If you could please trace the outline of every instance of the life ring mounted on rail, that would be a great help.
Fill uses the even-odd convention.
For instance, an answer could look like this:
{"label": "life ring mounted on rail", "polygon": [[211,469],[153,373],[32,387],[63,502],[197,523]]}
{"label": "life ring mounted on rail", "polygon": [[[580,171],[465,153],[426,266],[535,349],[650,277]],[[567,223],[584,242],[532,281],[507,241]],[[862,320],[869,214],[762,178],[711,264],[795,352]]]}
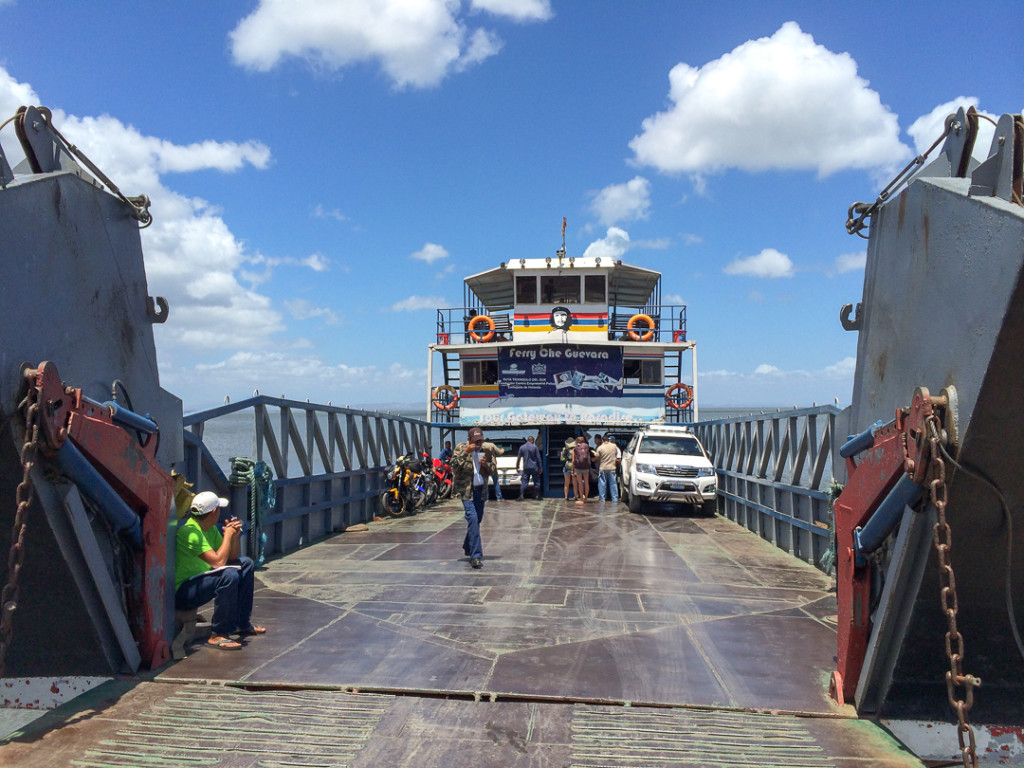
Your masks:
{"label": "life ring mounted on rail", "polygon": [[[476,315],[469,321],[468,328],[472,339],[477,342],[485,343],[491,341],[495,335],[495,322],[489,315]],[[474,329],[478,326],[478,321],[482,321],[487,326],[488,330],[484,334],[479,333]]]}
{"label": "life ring mounted on rail", "polygon": [[[635,341],[648,341],[652,339],[654,335],[655,323],[651,316],[646,314],[635,314],[628,320],[627,325],[628,336]],[[646,330],[641,333],[639,330],[633,330],[638,322],[646,322]]]}
{"label": "life ring mounted on rail", "polygon": [[[440,385],[432,392],[432,403],[438,410],[448,411],[454,409],[458,403],[459,399],[458,394],[454,387],[447,385]],[[447,401],[441,399],[442,393],[447,393],[448,397]]]}
{"label": "life ring mounted on rail", "polygon": [[[666,393],[666,404],[674,409],[681,410],[688,408],[693,403],[693,391],[691,387],[684,383],[680,382],[671,386]],[[679,391],[685,392],[685,400],[680,401],[676,399],[675,393]]]}

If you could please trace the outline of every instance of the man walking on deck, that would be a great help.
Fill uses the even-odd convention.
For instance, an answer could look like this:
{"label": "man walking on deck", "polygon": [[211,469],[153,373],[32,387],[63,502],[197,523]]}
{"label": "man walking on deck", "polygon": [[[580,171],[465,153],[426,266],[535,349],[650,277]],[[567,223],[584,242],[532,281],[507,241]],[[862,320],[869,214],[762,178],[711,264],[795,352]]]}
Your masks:
{"label": "man walking on deck", "polygon": [[462,501],[467,525],[467,532],[463,544],[464,553],[470,558],[470,566],[476,570],[482,567],[482,543],[480,531],[480,525],[483,518],[487,487],[487,480],[495,471],[495,457],[496,447],[491,443],[485,443],[482,431],[479,427],[469,428],[467,441],[459,444],[455,449],[451,464],[453,476],[452,497]]}
{"label": "man walking on deck", "polygon": [[616,459],[618,450],[613,438],[609,437],[598,443],[596,450],[597,457],[599,464],[598,496],[599,500],[609,500],[618,503],[618,491],[616,479]]}
{"label": "man walking on deck", "polygon": [[527,485],[532,476],[537,498],[541,498],[543,494],[541,483],[541,477],[543,470],[540,452],[535,443],[535,438],[531,435],[518,451],[516,467],[517,471],[522,467],[519,499],[523,500]]}

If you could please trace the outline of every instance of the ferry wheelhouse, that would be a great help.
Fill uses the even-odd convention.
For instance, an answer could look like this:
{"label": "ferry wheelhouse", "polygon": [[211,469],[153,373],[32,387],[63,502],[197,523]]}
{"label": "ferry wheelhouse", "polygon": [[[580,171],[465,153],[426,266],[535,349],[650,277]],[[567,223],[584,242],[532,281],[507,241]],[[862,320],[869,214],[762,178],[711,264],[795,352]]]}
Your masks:
{"label": "ferry wheelhouse", "polygon": [[430,345],[428,420],[455,428],[479,425],[489,434],[507,429],[528,430],[545,447],[549,466],[567,436],[607,432],[622,434],[650,422],[689,423],[698,419],[696,342],[686,336],[686,306],[661,303],[661,273],[607,258],[565,256],[564,246],[554,257],[517,259],[464,279],[464,306],[437,309],[436,341]]}

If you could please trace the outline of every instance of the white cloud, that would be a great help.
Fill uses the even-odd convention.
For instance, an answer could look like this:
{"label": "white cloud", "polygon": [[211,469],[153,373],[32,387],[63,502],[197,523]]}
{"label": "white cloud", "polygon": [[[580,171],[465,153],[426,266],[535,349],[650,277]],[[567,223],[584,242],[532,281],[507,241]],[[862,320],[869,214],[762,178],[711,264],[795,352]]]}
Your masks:
{"label": "white cloud", "polygon": [[[503,44],[494,32],[479,28],[470,30],[461,19],[461,3],[448,0],[350,0],[340,3],[329,0],[260,0],[257,8],[230,33],[232,55],[236,63],[263,72],[271,70],[287,57],[297,57],[318,68],[336,70],[361,62],[376,62],[397,88],[437,86],[449,74],[461,71],[498,53]],[[544,1],[477,0],[475,8],[519,21],[542,20],[551,11]]]}
{"label": "white cloud", "polygon": [[[304,355],[288,352],[258,350],[237,352],[219,362],[195,365],[196,371],[205,374],[215,374],[216,381],[229,382],[236,388],[234,393],[216,393],[215,401],[219,401],[224,394],[247,397],[256,387],[265,394],[290,396],[295,399],[325,402],[332,400],[336,405],[346,403],[339,397],[366,396],[366,392],[373,392],[382,399],[407,394],[411,383],[425,381],[426,371],[410,369],[396,363],[383,370],[374,366],[329,365],[315,355]],[[294,371],[302,371],[302,377],[296,377]]]}
{"label": "white cloud", "polygon": [[663,303],[669,305],[686,305],[687,303],[680,294],[668,294],[663,297]]}
{"label": "white cloud", "polygon": [[[977,97],[967,97],[961,96],[953,100],[937,106],[930,113],[918,117],[906,130],[913,140],[916,153],[920,154],[927,150],[945,130],[945,120],[948,115],[955,114],[960,107],[967,108],[973,106],[977,108],[978,101]],[[978,132],[973,150],[971,155],[980,161],[987,159],[994,134],[995,127],[985,119],[979,119]],[[937,157],[942,145],[940,144],[929,157],[927,162],[931,162]],[[998,123],[998,116],[978,109],[979,114],[986,115]]]}
{"label": "white cloud", "polygon": [[834,53],[819,45],[794,22],[786,22],[773,36],[745,42],[729,53],[699,68],[681,62],[669,72],[671,109],[643,120],[643,131],[630,142],[637,163],[655,167],[658,171],[692,173],[702,180],[703,174],[729,168],[757,171],[772,169],[813,169],[822,177],[844,168],[870,169],[891,166],[909,159],[909,149],[899,141],[898,119],[858,75],[856,63],[848,53]]}
{"label": "white cloud", "polygon": [[590,244],[583,253],[583,257],[599,257],[603,259],[617,259],[622,257],[631,247],[628,233],[623,229],[616,227],[609,227],[605,237]]}
{"label": "white cloud", "polygon": [[316,218],[329,218],[341,222],[349,221],[349,217],[347,216],[338,209],[327,209],[321,204],[317,204],[312,211],[312,216]]}
{"label": "white cloud", "polygon": [[[769,363],[762,363],[751,372],[740,372],[724,370],[712,370],[701,373],[699,387],[703,407],[749,407],[760,406],[783,407],[795,406],[806,407],[813,403],[830,404],[838,399],[840,403],[848,403],[851,395],[856,363],[855,357],[848,357],[818,370],[786,370]],[[750,397],[752,392],[762,393],[755,400]],[[789,402],[783,401],[784,396]]]}
{"label": "white cloud", "polygon": [[426,309],[435,309],[439,307],[444,307],[449,305],[447,301],[442,297],[436,296],[411,296],[406,299],[402,300],[390,306],[390,310],[395,312],[406,311],[414,311]]}
{"label": "white cloud", "polygon": [[301,264],[308,267],[316,272],[323,272],[329,270],[329,261],[319,253],[314,253],[309,256],[300,260]]}
{"label": "white cloud", "polygon": [[430,264],[440,259],[447,258],[449,254],[446,249],[440,245],[432,243],[426,243],[422,249],[410,255],[410,258],[424,261]]}
{"label": "white cloud", "polygon": [[623,184],[611,185],[594,194],[591,203],[591,209],[597,216],[602,225],[608,226],[621,222],[630,222],[648,218],[650,206],[650,182],[640,175]]}
{"label": "white cloud", "polygon": [[471,0],[471,8],[481,10],[497,15],[505,16],[515,21],[521,22],[534,21],[544,21],[552,18],[552,12],[549,0]]}
{"label": "white cloud", "polygon": [[863,270],[866,265],[867,250],[859,252],[839,255],[836,259],[834,267],[836,274],[841,274],[852,271]]}
{"label": "white cloud", "polygon": [[307,300],[303,299],[297,299],[293,300],[286,300],[283,305],[295,319],[304,320],[318,318],[322,318],[326,325],[336,325],[340,323],[340,319],[334,311],[328,308],[317,307]]}
{"label": "white cloud", "polygon": [[728,274],[770,278],[792,277],[794,273],[792,260],[787,256],[772,248],[763,249],[758,255],[735,259],[722,270]]}
{"label": "white cloud", "polygon": [[689,246],[699,244],[703,242],[703,238],[695,234],[689,233],[685,233],[682,235],[682,239],[685,244]]}

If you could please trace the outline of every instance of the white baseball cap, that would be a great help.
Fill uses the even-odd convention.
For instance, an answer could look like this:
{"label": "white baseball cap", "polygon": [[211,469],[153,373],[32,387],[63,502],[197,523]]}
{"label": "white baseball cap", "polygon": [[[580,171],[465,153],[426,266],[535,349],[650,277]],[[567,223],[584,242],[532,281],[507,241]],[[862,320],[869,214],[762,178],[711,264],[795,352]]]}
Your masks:
{"label": "white baseball cap", "polygon": [[218,496],[214,492],[204,491],[195,496],[190,506],[190,511],[193,516],[204,516],[218,508],[227,507],[229,503],[228,499]]}

